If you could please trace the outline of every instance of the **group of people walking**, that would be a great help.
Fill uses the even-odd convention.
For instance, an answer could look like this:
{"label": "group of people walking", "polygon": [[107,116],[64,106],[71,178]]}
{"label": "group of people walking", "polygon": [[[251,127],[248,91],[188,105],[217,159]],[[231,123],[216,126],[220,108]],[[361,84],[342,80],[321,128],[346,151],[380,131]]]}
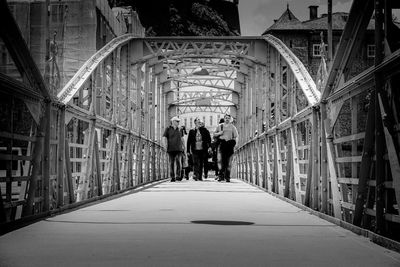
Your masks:
{"label": "group of people walking", "polygon": [[214,154],[213,158],[217,161],[216,168],[216,174],[218,174],[218,181],[223,181],[230,182],[230,174],[232,157],[238,138],[238,132],[236,128],[232,123],[232,118],[230,114],[225,114],[223,122],[221,120],[212,138],[210,133],[199,118],[194,119],[195,127],[186,135],[186,129],[179,125],[180,118],[174,116],[171,120],[171,125],[165,129],[163,136],[166,140],[167,150],[169,157],[170,182],[180,181],[184,178],[188,179],[189,168],[188,163],[190,158],[192,160],[193,170],[193,179],[201,181],[203,178],[203,170],[205,171],[204,178],[207,178],[208,158]]}

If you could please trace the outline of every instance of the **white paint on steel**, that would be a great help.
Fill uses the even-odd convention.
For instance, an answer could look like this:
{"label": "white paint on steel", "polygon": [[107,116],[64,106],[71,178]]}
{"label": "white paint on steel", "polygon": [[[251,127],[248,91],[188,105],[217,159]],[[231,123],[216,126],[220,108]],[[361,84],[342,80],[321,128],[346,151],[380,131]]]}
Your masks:
{"label": "white paint on steel", "polygon": [[[60,102],[67,104],[87,80],[99,64],[118,47],[131,40],[136,38],[138,38],[130,34],[126,34],[115,38],[96,53],[82,66],[68,83],[64,87],[57,96]],[[314,81],[302,63],[286,45],[282,41],[275,37],[270,35],[263,36],[263,38],[278,51],[283,58],[287,61],[308,101],[310,105],[316,105],[320,100],[321,94],[317,89]]]}
{"label": "white paint on steel", "polygon": [[84,64],[58,94],[57,96],[60,102],[66,105],[79,90],[99,64],[110,54],[118,47],[132,39],[137,38],[130,34],[126,34],[115,38],[112,40],[90,58]]}
{"label": "white paint on steel", "polygon": [[271,35],[265,35],[264,38],[268,43],[274,47],[285,60],[289,65],[309,103],[312,106],[316,104],[320,101],[321,97],[321,93],[317,90],[316,85],[314,81],[302,63],[288,47],[279,39]]}

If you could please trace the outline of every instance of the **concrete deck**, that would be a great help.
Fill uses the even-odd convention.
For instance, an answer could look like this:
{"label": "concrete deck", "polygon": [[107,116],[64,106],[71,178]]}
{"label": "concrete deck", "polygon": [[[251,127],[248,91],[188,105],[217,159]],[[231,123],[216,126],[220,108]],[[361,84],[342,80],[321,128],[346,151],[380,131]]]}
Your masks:
{"label": "concrete deck", "polygon": [[86,207],[38,222],[0,237],[0,267],[10,266],[325,266],[400,266],[400,254],[381,247],[360,236],[314,216],[241,181],[234,180],[230,183],[219,183],[211,179],[200,182],[190,180],[174,183],[166,182],[132,194]]}

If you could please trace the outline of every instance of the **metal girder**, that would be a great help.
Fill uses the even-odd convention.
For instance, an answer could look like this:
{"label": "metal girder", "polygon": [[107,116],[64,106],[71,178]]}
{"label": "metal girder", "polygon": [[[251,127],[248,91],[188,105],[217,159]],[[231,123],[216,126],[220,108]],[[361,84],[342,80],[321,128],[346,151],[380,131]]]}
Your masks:
{"label": "metal girder", "polygon": [[234,106],[182,106],[184,107],[179,107],[179,111],[182,113],[192,113],[203,112],[218,113],[223,114],[228,113],[229,109]]}
{"label": "metal girder", "polygon": [[43,96],[38,92],[33,90],[29,86],[2,73],[0,73],[0,91],[7,94],[14,95],[18,95],[18,97],[25,99],[27,98],[39,101],[43,100]]}
{"label": "metal girder", "polygon": [[309,104],[312,105],[318,104],[321,98],[321,93],[317,89],[314,81],[306,69],[303,64],[285,44],[279,39],[271,35],[263,36],[267,42],[275,48],[285,60],[288,64],[297,80],[299,85],[307,99]]}
{"label": "metal girder", "polygon": [[144,42],[150,53],[154,55],[168,57],[171,53],[182,55],[203,55],[219,53],[227,54],[241,55],[243,56],[248,55],[250,44],[249,42],[232,41],[227,40],[218,42],[211,40],[186,40],[178,39],[176,40],[166,39],[164,40],[146,40]]}
{"label": "metal girder", "polygon": [[[187,55],[189,56],[173,55],[167,59],[163,58],[157,59],[159,63],[160,62],[167,62],[165,61],[172,62],[198,62],[198,64],[203,64],[208,65],[207,60],[223,59],[232,62],[229,64],[226,65],[228,66],[232,66],[232,68],[236,68],[236,69],[241,71],[240,67],[244,65],[248,66],[252,66],[254,63],[258,64],[262,64],[255,58],[247,58],[237,57],[237,55],[231,54],[216,54],[214,55]],[[155,58],[155,56],[147,56],[147,58]],[[218,64],[221,65],[225,66],[224,64],[220,63]],[[202,62],[205,61],[205,63]]]}
{"label": "metal girder", "polygon": [[171,91],[177,90],[177,88],[181,88],[197,86],[205,87],[211,89],[216,89],[232,91],[238,93],[240,93],[235,89],[234,85],[234,81],[230,81],[228,84],[224,83],[222,84],[224,85],[219,85],[215,82],[210,82],[207,80],[199,80],[187,81],[183,79],[176,79],[178,80],[173,80],[172,82],[174,86],[169,88],[166,87],[164,93]]}
{"label": "metal girder", "polygon": [[143,56],[143,60],[146,60],[157,57],[158,59],[163,61],[168,60],[178,60],[184,58],[212,58],[227,57],[236,61],[242,60],[246,64],[246,60],[250,62],[263,63],[251,54],[251,49],[254,45],[254,40],[264,40],[260,37],[249,38],[243,37],[236,37],[228,39],[225,36],[218,39],[212,38],[203,38],[203,35],[201,38],[183,37],[176,38],[172,37],[159,37],[157,38],[151,37],[143,39],[145,48],[147,53]]}
{"label": "metal girder", "polygon": [[198,101],[208,101],[212,102],[219,101],[224,101],[236,104],[232,99],[232,93],[228,92],[214,91],[180,91],[179,94],[179,100],[174,101],[169,104],[172,105],[179,105],[187,103],[192,103]]}
{"label": "metal girder", "polygon": [[183,58],[171,59],[164,63],[168,70],[182,69],[186,69],[195,68],[199,66],[207,66],[207,69],[216,69],[222,71],[237,71],[241,72],[242,71],[240,67],[241,64],[245,64],[244,60],[233,59],[230,57],[205,58],[196,57],[187,57]]}
{"label": "metal girder", "polygon": [[343,73],[347,66],[349,61],[352,57],[352,54],[356,54],[354,51],[360,43],[374,10],[374,0],[355,0],[352,5],[349,16],[338,47],[337,51],[328,75],[325,88],[323,92],[322,99],[325,99],[331,92],[335,91],[343,77]]}
{"label": "metal girder", "polygon": [[209,79],[213,79],[217,78],[221,80],[235,80],[236,78],[234,74],[237,74],[233,71],[229,71],[231,73],[226,73],[227,71],[223,71],[219,70],[209,71],[209,69],[207,68],[203,68],[208,70],[209,75],[205,76],[194,76],[197,74],[193,74],[195,68],[191,69],[190,68],[190,72],[188,72],[188,69],[180,69],[180,72],[175,74],[169,78],[168,77],[165,81],[171,80],[182,79],[184,78],[189,79],[202,79],[206,78]]}
{"label": "metal girder", "polygon": [[227,104],[222,105],[220,104],[216,105],[206,104],[205,103],[203,104],[199,103],[201,104],[194,104],[192,105],[188,104],[174,105],[170,105],[170,107],[173,106],[180,107],[178,108],[185,107],[237,107],[236,105],[232,104],[227,105]]}
{"label": "metal girder", "polygon": [[97,52],[87,61],[84,64],[76,73],[73,77],[64,87],[57,95],[58,98],[62,103],[67,104],[78,91],[87,80],[89,79],[93,72],[104,59],[112,53],[119,47],[123,45],[129,41],[136,38],[136,37],[130,34],[117,37],[113,39],[101,49]]}
{"label": "metal girder", "polygon": [[200,77],[189,77],[185,79],[174,79],[175,82],[194,84],[207,87],[215,87],[230,88],[232,89],[234,83],[232,79],[226,81],[226,79],[221,78],[213,79],[215,78],[205,77],[198,76]]}
{"label": "metal girder", "polygon": [[186,55],[182,55],[177,53],[174,53],[174,51],[170,51],[167,55],[166,57],[159,57],[156,55],[145,55],[142,60],[148,60],[153,58],[157,58],[157,62],[165,62],[165,60],[174,61],[184,59],[210,59],[223,58],[231,60],[237,64],[236,62],[243,64],[250,65],[254,62],[254,63],[263,64],[256,57],[250,56],[239,56],[233,52],[225,52],[224,54],[218,53],[209,54],[201,55],[194,55],[190,54]]}
{"label": "metal girder", "polygon": [[29,83],[32,87],[42,94],[43,98],[51,99],[53,98],[49,91],[41,74],[41,73],[33,59],[31,55],[28,47],[25,41],[22,36],[21,32],[18,26],[8,8],[7,1],[0,1],[0,12],[1,24],[6,26],[0,27],[0,35],[2,39],[6,45],[7,49],[12,57],[16,66],[18,70],[21,74]]}

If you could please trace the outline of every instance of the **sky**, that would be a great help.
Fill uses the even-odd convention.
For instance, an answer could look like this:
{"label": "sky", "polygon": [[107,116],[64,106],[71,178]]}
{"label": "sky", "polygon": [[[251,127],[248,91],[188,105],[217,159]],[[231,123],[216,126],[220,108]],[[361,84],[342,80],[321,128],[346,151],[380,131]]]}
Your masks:
{"label": "sky", "polygon": [[[318,11],[318,16],[327,12],[327,0],[239,0],[239,12],[241,28],[241,36],[259,36],[269,27],[273,24],[274,20],[279,18],[286,9],[289,3],[289,8],[300,21],[309,20],[309,10],[308,6],[313,5],[319,6]],[[333,12],[349,12],[352,4],[352,0],[332,0]]]}

